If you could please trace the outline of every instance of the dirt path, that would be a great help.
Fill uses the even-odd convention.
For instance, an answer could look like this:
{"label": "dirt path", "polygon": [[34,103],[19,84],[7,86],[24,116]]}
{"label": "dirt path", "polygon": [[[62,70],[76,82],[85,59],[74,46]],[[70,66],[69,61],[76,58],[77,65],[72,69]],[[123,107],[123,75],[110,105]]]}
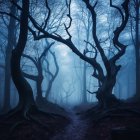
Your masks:
{"label": "dirt path", "polygon": [[86,140],[85,136],[88,128],[88,122],[84,120],[83,120],[77,115],[76,115],[74,111],[69,111],[69,115],[71,122],[66,128],[65,130],[52,138],[51,140]]}

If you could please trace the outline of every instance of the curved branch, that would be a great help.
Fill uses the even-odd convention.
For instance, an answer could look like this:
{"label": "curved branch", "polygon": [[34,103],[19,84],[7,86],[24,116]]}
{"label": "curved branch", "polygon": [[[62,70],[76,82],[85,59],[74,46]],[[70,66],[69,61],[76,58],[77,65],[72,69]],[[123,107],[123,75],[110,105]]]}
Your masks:
{"label": "curved branch", "polygon": [[70,29],[68,28],[70,28],[72,23],[71,10],[70,5],[71,7],[71,0],[69,0],[69,4],[67,3],[68,10],[69,12],[67,16],[69,17],[70,21],[68,27],[64,24],[65,28],[66,31],[69,36],[69,38],[70,40],[72,36],[71,35],[68,30]]}
{"label": "curved branch", "polygon": [[121,33],[124,29],[125,28],[129,18],[129,11],[128,7],[129,3],[130,0],[125,0],[123,4],[122,3],[123,10],[124,8],[125,15],[124,20],[119,27],[118,26],[114,32],[114,34],[113,41],[114,45],[118,46],[121,50],[114,56],[110,59],[110,63],[111,62],[115,63],[125,52],[127,46],[123,44],[119,41],[119,37]]}
{"label": "curved branch", "polygon": [[13,14],[1,11],[0,10],[0,14],[5,15],[12,17],[18,21],[20,21],[20,19],[14,15]]}
{"label": "curved branch", "polygon": [[[97,51],[96,46],[95,48],[93,44],[89,42],[84,40],[84,42],[88,43],[95,51],[94,53],[95,53],[94,59],[98,58],[97,57],[98,52]],[[89,51],[87,52],[91,52],[93,51]]]}
{"label": "curved branch", "polygon": [[58,63],[56,58],[55,53],[50,50],[51,55],[52,54],[54,61],[56,69],[56,71],[54,75],[53,80],[53,82],[58,74],[59,70],[59,68]]}
{"label": "curved branch", "polygon": [[38,66],[37,63],[31,56],[25,54],[21,54],[23,55],[21,56],[27,58],[33,62],[37,69]]}
{"label": "curved branch", "polygon": [[[30,14],[29,17],[29,18],[35,28],[42,33],[41,35],[37,35],[35,31],[34,31],[30,28],[29,28],[34,38],[34,40],[39,40],[43,38],[50,38],[62,43],[63,43],[68,46],[71,50],[83,60],[87,62],[97,69],[99,74],[103,77],[104,77],[104,73],[99,63],[94,59],[92,59],[82,54],[76,47],[71,40],[71,38],[67,39],[62,38],[62,37],[51,34],[42,28]],[[16,5],[19,10],[22,10],[22,8],[18,5]]]}
{"label": "curved branch", "polygon": [[88,93],[93,94],[97,94],[98,91],[92,92],[88,90],[87,91]]}
{"label": "curved branch", "polygon": [[26,115],[27,111],[30,107],[30,106],[34,105],[35,107],[35,104],[33,96],[33,92],[31,87],[27,80],[24,77],[22,73],[20,65],[21,57],[25,48],[27,42],[28,32],[28,23],[29,5],[29,0],[22,0],[22,7],[23,9],[21,13],[20,24],[20,30],[19,35],[18,42],[15,48],[13,49],[11,57],[11,75],[14,83],[18,91],[19,95],[19,103],[17,107],[18,108],[22,108],[23,110],[23,114]]}
{"label": "curved branch", "polygon": [[89,1],[90,0],[86,1],[88,0],[83,0],[83,1],[86,5],[92,16],[93,25],[92,26],[92,33],[93,39],[100,54],[103,62],[104,64],[108,75],[110,75],[111,69],[110,64],[107,58],[107,56],[106,56],[104,51],[100,44],[100,42],[98,38],[96,33],[97,27],[96,28],[97,22],[97,20],[96,15],[97,17],[95,10],[96,4],[97,6],[97,0],[94,5],[94,6],[91,5]]}
{"label": "curved branch", "polygon": [[37,81],[38,77],[38,76],[33,75],[25,73],[26,72],[22,72],[23,76],[26,78],[30,79],[34,81]]}
{"label": "curved branch", "polygon": [[45,48],[43,52],[39,58],[39,61],[44,57],[51,47],[55,42],[51,42],[53,43],[49,44],[49,46]]}
{"label": "curved branch", "polygon": [[45,61],[47,65],[47,71],[45,68],[44,71],[50,75],[52,78],[54,76],[51,72],[49,68],[49,64],[50,65],[47,59],[45,59]]}
{"label": "curved branch", "polygon": [[51,79],[49,81],[48,87],[46,91],[46,98],[47,98],[51,90],[53,83],[57,76],[59,71],[59,68],[58,63],[56,58],[55,53],[50,50],[49,52],[50,52],[53,57],[56,69],[56,70],[55,74],[51,74],[53,73],[49,70],[49,63],[46,59],[47,65],[48,72],[47,70],[48,74],[52,75],[51,76]]}
{"label": "curved branch", "polygon": [[49,20],[49,19],[51,15],[51,10],[48,4],[48,0],[45,0],[46,7],[48,10],[48,14],[46,19],[45,22],[43,29],[45,29]]}
{"label": "curved branch", "polygon": [[118,10],[121,15],[122,21],[123,22],[124,22],[124,18],[125,20],[123,13],[120,8],[112,4],[112,0],[110,0],[110,7],[112,7]]}

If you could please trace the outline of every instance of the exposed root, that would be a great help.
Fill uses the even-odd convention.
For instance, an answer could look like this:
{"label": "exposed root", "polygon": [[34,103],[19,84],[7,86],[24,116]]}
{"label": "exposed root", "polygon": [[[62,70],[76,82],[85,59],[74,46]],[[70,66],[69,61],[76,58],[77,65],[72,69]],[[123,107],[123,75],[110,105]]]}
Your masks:
{"label": "exposed root", "polygon": [[11,110],[7,113],[0,116],[2,118],[4,118],[4,120],[7,120],[12,117],[16,114],[20,113],[21,112],[21,108],[22,107],[18,106],[17,107]]}
{"label": "exposed root", "polygon": [[34,124],[40,127],[41,128],[45,129],[48,133],[49,134],[51,135],[53,132],[50,128],[50,127],[55,121],[51,122],[53,121],[49,122],[45,121],[45,122],[40,119],[40,116],[44,118],[46,117],[44,116],[46,116],[53,120],[57,119],[59,118],[57,117],[62,118],[64,117],[66,119],[64,116],[62,116],[58,114],[45,112],[39,109],[35,106],[33,106],[27,107],[27,106],[23,108],[18,106],[14,109],[13,109],[7,113],[8,114],[3,115],[3,119],[4,121],[0,125],[5,126],[5,121],[7,125],[6,124],[7,132],[9,132],[7,136],[6,134],[6,140],[10,140],[13,134],[13,132],[18,131],[18,129],[17,128],[22,125],[23,127],[23,123],[27,124],[29,123]]}
{"label": "exposed root", "polygon": [[42,122],[36,117],[35,116],[36,114],[40,114],[45,116],[49,116],[49,117],[54,119],[58,117],[65,117],[57,114],[44,112],[45,111],[40,110],[34,106],[31,106],[31,107],[24,109],[20,109],[19,107],[14,109],[7,113],[9,114],[5,115],[6,119],[6,120],[11,117],[18,114],[19,115],[23,118],[21,118],[22,120],[13,125],[10,129],[9,137],[15,129],[20,125],[24,123],[26,121],[28,121],[33,122],[47,130],[50,133],[52,133],[49,127],[50,123],[48,122],[47,121],[45,125],[43,122]]}
{"label": "exposed root", "polygon": [[[94,116],[92,120],[94,123],[94,127],[96,127],[98,123],[100,123],[103,119],[108,118],[112,118],[125,117],[129,117],[140,116],[140,112],[138,110],[134,110],[130,108],[111,108],[113,109],[109,109],[101,112],[101,111],[97,113],[94,114],[93,116]],[[122,112],[126,112],[130,114],[122,114]],[[117,113],[117,111],[121,111],[121,113]]]}
{"label": "exposed root", "polygon": [[[19,114],[24,118],[22,120],[17,122],[13,125],[12,126],[9,131],[9,133],[7,137],[6,136],[6,140],[9,140],[10,137],[16,129],[18,127],[20,126],[18,125],[21,125],[26,122],[27,123],[28,122],[30,122],[28,123],[33,122],[47,130],[50,134],[51,132],[48,125],[47,125],[43,123],[37,118],[32,115],[30,111],[30,109],[25,109],[27,110],[17,110],[15,111],[14,109],[14,112],[10,112],[10,116],[8,113],[8,117],[6,118],[8,118],[20,112],[21,113],[23,114]],[[47,115],[45,113],[42,114]],[[39,111],[37,110],[36,110],[37,112]],[[40,111],[39,112],[40,114]]]}
{"label": "exposed root", "polygon": [[33,108],[35,109],[31,110],[39,113],[43,115],[46,115],[54,119],[59,118],[66,118],[62,115],[61,115],[53,113],[49,113],[37,108]]}
{"label": "exposed root", "polygon": [[[137,110],[136,110],[129,108],[114,108],[106,110],[96,113],[95,116],[97,113],[97,116],[100,116],[98,117],[103,116],[110,114],[116,113],[118,111],[131,113],[137,115],[139,115],[140,117],[140,112]],[[118,112],[117,114],[119,114]]]}
{"label": "exposed root", "polygon": [[51,133],[51,132],[48,125],[46,125],[43,123],[38,119],[32,115],[30,113],[29,117],[30,121],[32,121],[44,128],[49,132]]}
{"label": "exposed root", "polygon": [[21,120],[23,121],[16,122],[10,129],[6,139],[4,140],[9,140],[10,137],[13,133],[17,127],[20,127],[18,126],[22,124],[26,121],[25,120]]}

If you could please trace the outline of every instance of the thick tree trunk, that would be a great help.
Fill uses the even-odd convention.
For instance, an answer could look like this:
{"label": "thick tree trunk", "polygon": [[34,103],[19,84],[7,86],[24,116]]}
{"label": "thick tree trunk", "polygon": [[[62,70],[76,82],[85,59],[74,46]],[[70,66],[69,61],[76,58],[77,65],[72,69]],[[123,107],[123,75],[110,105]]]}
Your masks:
{"label": "thick tree trunk", "polygon": [[18,107],[20,107],[20,109],[23,109],[23,113],[27,113],[26,112],[32,105],[36,105],[35,104],[33,96],[32,88],[31,87],[27,81],[23,76],[22,71],[21,73],[20,63],[21,57],[25,47],[27,41],[28,29],[28,23],[29,5],[29,0],[22,0],[23,5],[23,9],[21,13],[20,29],[20,33],[18,42],[16,48],[12,51],[11,62],[11,73],[13,81],[18,91],[19,97],[19,102]]}
{"label": "thick tree trunk", "polygon": [[[105,82],[106,86],[104,87],[100,87],[96,95],[97,99],[98,99],[99,103],[101,106],[101,107],[106,108],[110,107],[118,103],[118,99],[115,97],[116,96],[112,94],[113,88],[114,86],[111,84],[106,84]],[[112,81],[111,79],[110,81]],[[108,80],[107,82],[109,82]]]}
{"label": "thick tree trunk", "polygon": [[[11,78],[10,63],[10,61],[12,50],[15,44],[16,40],[15,30],[16,22],[14,18],[10,17],[10,19],[8,29],[8,41],[6,50],[5,65],[5,75],[4,90],[4,100],[3,111],[7,112],[11,107],[10,106],[10,94]],[[15,15],[16,11],[16,8],[13,4],[10,9],[11,13],[11,14]]]}
{"label": "thick tree trunk", "polygon": [[38,75],[36,76],[32,75],[22,72],[24,77],[34,81],[36,82],[36,101],[37,105],[39,105],[43,102],[42,89],[42,84],[43,78],[42,71],[39,71],[39,69],[41,68],[37,67],[38,71]]}
{"label": "thick tree trunk", "polygon": [[100,105],[102,106],[100,107],[106,108],[110,107],[119,103],[119,100],[115,97],[116,96],[112,94],[114,86],[115,86],[116,82],[116,78],[117,74],[120,69],[120,66],[112,66],[112,70],[109,76],[106,76],[106,77],[102,83],[101,88],[100,86],[97,92],[96,96],[98,100]]}
{"label": "thick tree trunk", "polygon": [[34,101],[33,94],[32,90],[29,84],[23,76],[20,68],[20,60],[17,59],[19,56],[18,52],[15,50],[12,51],[11,64],[11,70],[12,78],[16,87],[18,91],[19,97],[19,102],[18,106],[21,108],[26,110],[27,109],[32,105],[35,105]]}

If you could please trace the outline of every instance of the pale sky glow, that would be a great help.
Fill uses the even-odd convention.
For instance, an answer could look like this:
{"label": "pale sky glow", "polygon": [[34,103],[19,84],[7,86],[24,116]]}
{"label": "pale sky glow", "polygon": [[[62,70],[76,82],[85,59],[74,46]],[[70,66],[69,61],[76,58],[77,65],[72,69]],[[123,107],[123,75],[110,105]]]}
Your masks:
{"label": "pale sky glow", "polygon": [[[29,83],[33,91],[33,95],[36,100],[41,99],[41,94],[48,100],[63,106],[74,106],[84,102],[93,103],[99,100],[96,91],[104,90],[108,89],[109,93],[113,88],[114,90],[113,94],[117,96],[120,99],[125,99],[127,95],[129,98],[136,92],[137,80],[138,52],[140,51],[136,45],[140,42],[136,40],[140,33],[137,34],[136,18],[138,16],[135,0],[130,0],[130,3],[125,3],[125,0],[78,0],[31,0],[28,7],[26,2],[25,7],[24,6],[23,2],[19,0],[17,3],[20,7],[19,9],[8,0],[3,0],[0,4],[0,14],[2,18],[0,18],[0,74],[0,81],[2,81],[0,92],[1,93],[0,100],[0,108],[4,107],[1,102],[6,103],[6,99],[11,100],[13,102],[19,98],[15,99],[15,94],[19,95],[15,87],[20,88],[20,84],[13,86],[13,82],[10,88],[6,88],[8,82],[13,80],[7,80],[7,76],[10,78],[15,71],[10,72],[11,68],[20,70],[20,72]],[[16,60],[16,53],[21,56],[20,62]],[[12,93],[10,99],[7,90],[11,89]],[[18,63],[17,67],[11,64],[19,62]],[[25,18],[27,21],[20,22]],[[118,69],[120,64],[122,67]],[[10,15],[15,15],[16,18]],[[24,12],[24,7],[26,12]]]}
{"label": "pale sky glow", "polygon": [[99,19],[100,23],[107,23],[107,14],[103,14],[105,15],[100,15]]}
{"label": "pale sky glow", "polygon": [[66,71],[66,69],[70,69],[69,66],[70,68],[73,63],[72,60],[72,52],[68,47],[61,45],[60,46],[56,46],[57,52],[58,50],[59,55],[58,58],[59,56],[59,61],[61,65],[61,67],[65,69]]}
{"label": "pale sky glow", "polygon": [[[52,47],[52,51],[54,51],[56,55],[59,67],[59,73],[57,78],[53,85],[54,89],[52,89],[52,98],[50,95],[50,100],[55,101],[56,101],[61,104],[61,100],[57,97],[59,96],[64,98],[68,95],[65,94],[73,93],[68,98],[63,100],[63,103],[71,104],[75,104],[79,103],[82,98],[83,88],[83,61],[79,59],[79,57],[74,54],[71,49],[64,45],[63,43],[55,42],[54,46]],[[77,2],[73,0],[71,6],[71,11],[72,23],[70,28],[69,29],[69,33],[71,34],[73,43],[82,53],[84,51],[85,45],[84,41],[86,38],[87,33],[86,33],[88,26],[88,22],[90,23],[89,38],[90,42],[93,43],[91,30],[92,26],[92,23],[87,11],[85,9],[84,13],[77,4],[79,4]],[[108,12],[108,6],[106,9],[102,9],[98,14],[98,8],[97,11],[97,35],[100,41],[104,42],[100,44],[104,49],[106,55],[108,56],[109,53],[108,50],[110,46],[110,42],[109,40],[105,41],[108,37],[112,31],[112,29],[109,29],[112,24],[110,20],[110,16]],[[92,91],[96,91],[97,86],[97,82],[94,78],[90,80],[92,72],[92,70],[88,69],[87,72],[87,88]],[[58,34],[62,36],[62,37],[66,39],[68,38],[68,36],[63,25],[61,29],[61,26],[59,31],[58,29]],[[95,101],[95,95],[93,95],[87,94],[87,98],[89,99],[89,102]],[[123,38],[127,39],[129,38],[129,34],[124,32],[123,34],[122,32]],[[69,25],[69,18],[66,16],[64,21],[67,26]],[[102,64],[102,61],[100,55],[98,55],[98,59],[97,61]],[[119,25],[118,23],[118,19],[114,18],[113,17],[113,21],[115,19],[116,20],[115,25]],[[44,86],[43,87],[45,91],[46,89],[46,82],[44,82]],[[52,63],[51,66],[54,71],[55,71],[54,65]],[[44,47],[46,43],[42,42],[42,47]],[[35,55],[34,52],[30,53],[31,55]],[[81,5],[83,9],[85,5]],[[55,89],[55,87],[57,89],[57,93]],[[78,29],[79,31],[79,37],[78,34]],[[69,91],[70,87],[72,89]],[[50,43],[52,42],[49,39]],[[114,48],[111,50],[114,51]],[[43,17],[42,15],[41,20]],[[103,68],[104,70],[104,65]]]}
{"label": "pale sky glow", "polygon": [[59,52],[57,53],[61,54],[59,55],[60,59],[60,63],[62,63],[62,65],[69,64],[71,61],[71,59],[69,55],[71,52],[71,50],[66,46],[62,44],[58,45],[54,48]]}
{"label": "pale sky glow", "polygon": [[68,53],[67,51],[63,51],[63,53],[61,55],[65,57],[67,57]]}

